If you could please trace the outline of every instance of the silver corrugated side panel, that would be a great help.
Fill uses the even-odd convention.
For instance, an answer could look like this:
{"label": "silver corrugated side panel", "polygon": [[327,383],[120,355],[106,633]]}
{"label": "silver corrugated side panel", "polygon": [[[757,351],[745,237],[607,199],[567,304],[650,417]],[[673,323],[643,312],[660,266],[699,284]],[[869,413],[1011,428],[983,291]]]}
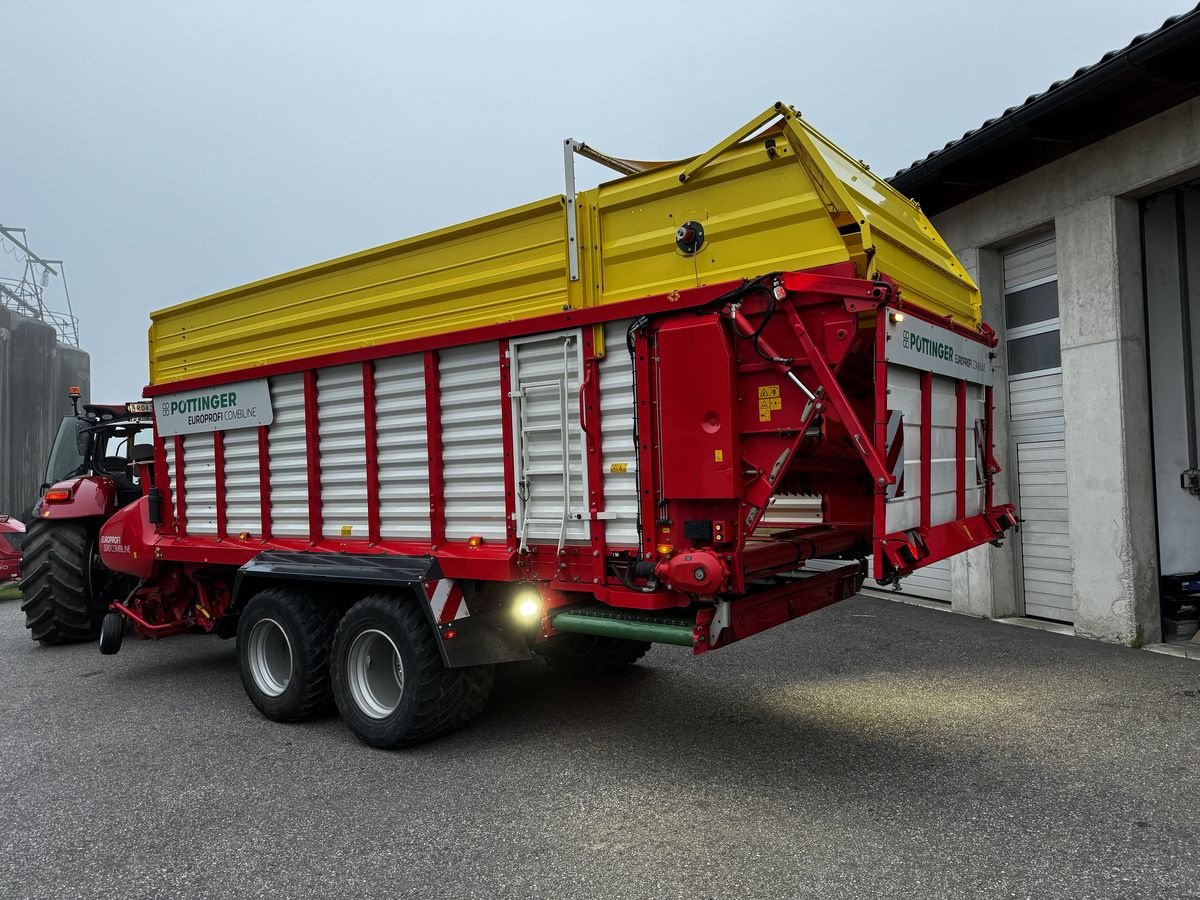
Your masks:
{"label": "silver corrugated side panel", "polygon": [[430,501],[428,440],[424,362],[422,353],[379,360],[375,365],[375,385],[380,504],[380,535],[386,539],[424,541],[430,538]]}
{"label": "silver corrugated side panel", "polygon": [[259,472],[258,429],[254,427],[224,431],[224,466],[227,533],[234,535],[245,533],[256,536],[261,535],[261,501]]}
{"label": "silver corrugated side panel", "polygon": [[186,528],[188,534],[211,535],[217,534],[216,507],[216,478],[214,436],[212,432],[184,435],[183,442],[183,467],[185,491]]}
{"label": "silver corrugated side panel", "polygon": [[305,537],[309,535],[307,463],[303,376],[298,373],[270,378],[270,390],[273,413],[273,420],[268,433],[270,480],[270,510],[272,535],[280,537]]}
{"label": "silver corrugated side panel", "polygon": [[638,491],[638,457],[634,437],[636,410],[633,363],[627,342],[627,331],[630,319],[607,323],[604,327],[605,355],[599,362],[599,371],[601,456],[606,542],[609,547],[633,547],[637,546],[640,511]]}
{"label": "silver corrugated side panel", "polygon": [[439,378],[441,405],[446,532],[447,540],[464,541],[474,535],[490,541],[502,542],[506,539],[502,413],[498,342],[488,342],[440,351]]}
{"label": "silver corrugated side panel", "polygon": [[367,518],[365,433],[364,424],[364,395],[361,364],[318,369],[316,373],[318,436],[322,513],[322,536],[332,538],[368,538]]}

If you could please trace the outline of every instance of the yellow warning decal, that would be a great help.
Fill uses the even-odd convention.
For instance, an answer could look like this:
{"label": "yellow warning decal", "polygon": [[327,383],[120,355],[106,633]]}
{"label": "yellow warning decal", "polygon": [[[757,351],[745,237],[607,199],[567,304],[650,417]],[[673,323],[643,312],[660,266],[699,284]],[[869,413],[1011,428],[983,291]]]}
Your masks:
{"label": "yellow warning decal", "polygon": [[723,450],[717,448],[714,452],[714,461],[718,463],[723,462]]}
{"label": "yellow warning decal", "polygon": [[351,537],[353,525],[341,525],[340,532],[342,537]]}
{"label": "yellow warning decal", "polygon": [[782,405],[780,395],[780,388],[779,384],[759,386],[758,390],[759,410],[759,422],[766,422],[771,421],[773,411],[782,410]]}
{"label": "yellow warning decal", "polygon": [[613,463],[610,467],[610,473],[615,474],[625,474],[628,470],[628,463]]}

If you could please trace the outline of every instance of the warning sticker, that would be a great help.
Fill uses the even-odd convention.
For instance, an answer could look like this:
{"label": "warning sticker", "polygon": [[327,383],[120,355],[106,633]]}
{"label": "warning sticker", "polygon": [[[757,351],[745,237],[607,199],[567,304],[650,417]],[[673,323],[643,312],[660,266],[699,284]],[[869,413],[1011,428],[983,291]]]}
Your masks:
{"label": "warning sticker", "polygon": [[759,422],[771,422],[773,411],[782,410],[782,405],[780,395],[780,385],[766,385],[758,387]]}

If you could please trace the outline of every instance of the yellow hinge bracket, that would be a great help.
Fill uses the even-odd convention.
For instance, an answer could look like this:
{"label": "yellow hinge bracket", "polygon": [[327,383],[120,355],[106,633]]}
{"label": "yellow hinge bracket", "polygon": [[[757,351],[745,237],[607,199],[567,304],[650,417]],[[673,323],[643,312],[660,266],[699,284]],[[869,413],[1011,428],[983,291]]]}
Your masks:
{"label": "yellow hinge bracket", "polygon": [[692,160],[679,175],[679,182],[684,183],[695,177],[697,173],[725,151],[749,137],[777,119],[782,120],[782,128],[798,160],[810,177],[831,219],[837,226],[839,219],[848,219],[858,226],[858,234],[841,234],[853,260],[863,263],[860,267],[863,277],[875,278],[873,262],[875,250],[870,224],[843,184],[820,153],[798,111],[782,102],[776,102],[703,154]]}

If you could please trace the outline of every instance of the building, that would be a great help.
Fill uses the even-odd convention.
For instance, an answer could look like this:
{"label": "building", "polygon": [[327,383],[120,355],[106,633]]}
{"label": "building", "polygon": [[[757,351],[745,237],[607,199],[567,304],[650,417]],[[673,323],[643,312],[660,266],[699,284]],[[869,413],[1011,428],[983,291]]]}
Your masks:
{"label": "building", "polygon": [[63,342],[53,324],[0,307],[0,513],[27,519],[39,494],[52,444],[62,418],[72,412],[67,389],[72,386],[80,386],[84,399],[89,396],[90,362],[88,354],[77,347]]}
{"label": "building", "polygon": [[1078,634],[1134,645],[1161,640],[1160,577],[1200,570],[1200,472],[1198,468],[1200,313],[1200,66],[1199,6],[1023,102],[896,174],[890,182],[920,203],[982,289],[985,318],[1000,334],[996,363],[997,456],[1003,468],[996,497],[1014,502],[1025,523],[1000,552],[986,547],[913,576],[907,591],[949,601],[956,610],[988,617],[1029,616],[1072,624]]}

